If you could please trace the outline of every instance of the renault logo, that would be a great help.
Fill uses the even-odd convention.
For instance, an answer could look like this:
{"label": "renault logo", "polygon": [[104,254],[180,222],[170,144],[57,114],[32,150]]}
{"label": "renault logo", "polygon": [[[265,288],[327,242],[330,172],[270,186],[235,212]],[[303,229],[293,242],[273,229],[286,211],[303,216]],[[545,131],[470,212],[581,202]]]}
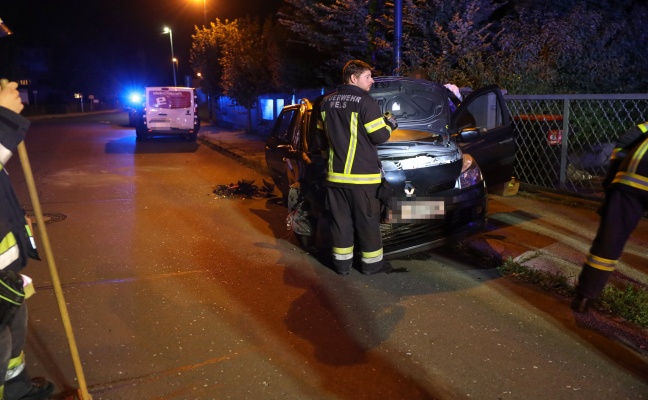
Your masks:
{"label": "renault logo", "polygon": [[414,196],[415,190],[416,190],[414,186],[411,184],[412,183],[408,181],[405,183],[404,190],[406,197],[410,197]]}

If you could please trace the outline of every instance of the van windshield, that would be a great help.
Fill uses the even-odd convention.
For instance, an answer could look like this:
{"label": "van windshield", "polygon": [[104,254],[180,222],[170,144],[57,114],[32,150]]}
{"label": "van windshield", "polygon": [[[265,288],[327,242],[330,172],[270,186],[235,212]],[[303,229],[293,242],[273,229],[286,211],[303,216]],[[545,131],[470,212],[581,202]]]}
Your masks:
{"label": "van windshield", "polygon": [[191,107],[191,101],[192,93],[189,91],[171,91],[155,90],[149,92],[149,96],[148,101],[149,107],[168,109],[188,108]]}

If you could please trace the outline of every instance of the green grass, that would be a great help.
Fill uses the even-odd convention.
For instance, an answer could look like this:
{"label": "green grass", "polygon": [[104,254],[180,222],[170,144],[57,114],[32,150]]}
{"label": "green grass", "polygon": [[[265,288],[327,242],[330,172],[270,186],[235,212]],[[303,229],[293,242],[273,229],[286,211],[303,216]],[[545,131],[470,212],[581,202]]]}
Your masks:
{"label": "green grass", "polygon": [[648,328],[648,291],[644,288],[637,287],[633,285],[626,285],[625,289],[621,289],[611,286],[606,287],[601,297],[600,306],[602,310],[611,314],[619,316],[641,327]]}
{"label": "green grass", "polygon": [[[648,290],[634,285],[627,285],[622,289],[609,284],[605,289],[600,299],[595,306],[601,311],[623,319],[641,328],[648,328]],[[539,286],[547,291],[571,298],[575,293],[574,288],[570,285],[568,277],[558,274],[534,270],[509,258],[496,268],[503,276],[511,276],[521,281]]]}

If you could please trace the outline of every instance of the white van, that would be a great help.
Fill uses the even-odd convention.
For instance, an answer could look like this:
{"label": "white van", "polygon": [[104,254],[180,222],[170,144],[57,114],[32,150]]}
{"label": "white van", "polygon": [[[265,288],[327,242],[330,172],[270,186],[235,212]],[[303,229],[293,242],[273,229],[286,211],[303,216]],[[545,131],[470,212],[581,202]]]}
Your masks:
{"label": "white van", "polygon": [[195,142],[200,125],[197,108],[197,96],[194,88],[182,87],[146,87],[144,105],[141,118],[136,127],[137,140],[153,136],[166,135],[182,135]]}

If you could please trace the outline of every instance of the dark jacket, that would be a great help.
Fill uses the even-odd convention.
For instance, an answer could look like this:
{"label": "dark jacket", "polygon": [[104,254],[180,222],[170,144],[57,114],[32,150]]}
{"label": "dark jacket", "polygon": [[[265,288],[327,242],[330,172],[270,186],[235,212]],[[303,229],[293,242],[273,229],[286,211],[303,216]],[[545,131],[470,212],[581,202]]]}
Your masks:
{"label": "dark jacket", "polygon": [[376,187],[381,181],[380,160],[379,162],[376,145],[386,142],[391,137],[391,128],[386,124],[379,106],[373,98],[366,92],[354,85],[341,85],[337,91],[325,97],[319,108],[318,123],[318,128],[325,131],[328,143],[327,180],[326,185],[331,186],[352,188],[357,187]]}
{"label": "dark jacket", "polygon": [[617,141],[617,146],[611,156],[611,161],[609,178],[611,181],[611,187],[615,187],[623,190],[638,191],[643,193],[648,192],[648,121],[629,130],[620,137]]}
{"label": "dark jacket", "polygon": [[29,228],[26,224],[25,213],[21,207],[12,188],[8,173],[4,164],[16,150],[19,144],[24,138],[30,124],[29,120],[10,110],[0,106],[0,270],[8,267],[15,272],[19,271],[26,265],[29,255],[36,259],[35,246]]}

